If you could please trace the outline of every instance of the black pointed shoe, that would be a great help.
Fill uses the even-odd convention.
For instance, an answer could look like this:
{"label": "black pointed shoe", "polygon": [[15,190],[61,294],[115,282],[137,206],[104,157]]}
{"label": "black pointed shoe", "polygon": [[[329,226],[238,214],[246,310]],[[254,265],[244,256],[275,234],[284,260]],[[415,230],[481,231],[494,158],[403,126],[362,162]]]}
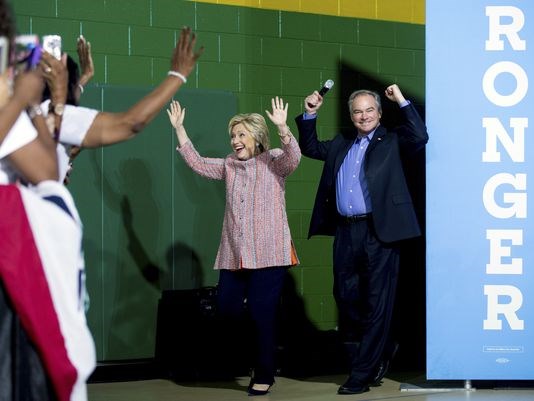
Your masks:
{"label": "black pointed shoe", "polygon": [[248,390],[248,395],[251,396],[260,396],[268,394],[271,387],[271,385],[269,385],[269,387],[265,390],[257,390],[252,387],[251,386]]}
{"label": "black pointed shoe", "polygon": [[[247,389],[248,395],[251,396],[258,396],[265,395],[269,393],[270,389],[274,383],[274,380],[272,383],[255,383],[253,379],[251,379],[250,383]],[[269,386],[264,390],[255,389],[253,388],[255,384],[259,385],[262,384]]]}

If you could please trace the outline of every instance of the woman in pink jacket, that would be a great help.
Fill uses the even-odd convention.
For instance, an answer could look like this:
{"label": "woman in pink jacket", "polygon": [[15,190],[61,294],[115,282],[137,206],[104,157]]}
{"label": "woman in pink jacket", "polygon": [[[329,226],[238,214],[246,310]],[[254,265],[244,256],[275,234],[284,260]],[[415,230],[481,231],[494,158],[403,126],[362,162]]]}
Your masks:
{"label": "woman in pink jacket", "polygon": [[219,269],[218,304],[221,316],[236,317],[242,314],[245,299],[257,333],[257,356],[253,375],[248,389],[249,395],[263,395],[268,393],[270,386],[274,383],[275,325],[276,311],[288,266],[297,265],[298,261],[289,229],[285,207],[285,178],[297,168],[301,155],[297,141],[292,135],[286,122],[288,105],[277,97],[272,102],[272,112],[266,111],[267,116],[278,128],[282,148],[270,149],[268,128],[265,120],[259,113],[237,114],[229,122],[230,145],[234,151],[225,158],[208,158],[200,156],[190,141],[183,126],[185,111],[177,101],[172,101],[168,113],[171,123],[175,128],[179,146],[177,150],[192,170],[204,177],[226,181],[226,204],[220,245],[215,263],[215,269]]}

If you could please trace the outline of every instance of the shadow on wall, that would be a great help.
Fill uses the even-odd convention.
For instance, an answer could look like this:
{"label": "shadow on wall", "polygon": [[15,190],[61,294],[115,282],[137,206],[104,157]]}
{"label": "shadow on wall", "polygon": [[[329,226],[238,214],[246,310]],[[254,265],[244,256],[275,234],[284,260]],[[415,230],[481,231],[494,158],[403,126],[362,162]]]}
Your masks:
{"label": "shadow on wall", "polygon": [[[426,357],[425,335],[426,331],[426,283],[425,210],[426,177],[425,150],[419,152],[408,160],[403,160],[406,179],[411,192],[412,198],[420,226],[423,233],[421,237],[403,242],[401,248],[400,271],[392,329],[393,336],[400,344],[399,351],[392,367],[401,370],[408,369],[424,370]],[[338,120],[344,132],[350,132],[353,128],[348,109],[348,99],[353,90],[368,89],[378,92],[381,96],[383,110],[381,124],[388,128],[396,127],[400,119],[400,111],[397,105],[389,100],[384,95],[385,88],[394,82],[377,79],[346,63],[341,63],[339,67],[339,75],[337,79],[340,96]],[[413,92],[399,84],[404,96],[412,102],[424,120],[425,112],[424,100]],[[429,133],[431,141],[433,133]]]}
{"label": "shadow on wall", "polygon": [[189,245],[178,242],[175,243],[167,249],[165,257],[167,266],[163,269],[158,266],[151,259],[143,244],[136,233],[132,223],[132,213],[129,199],[124,195],[121,202],[122,218],[127,235],[128,243],[128,250],[137,269],[147,284],[149,284],[159,291],[177,289],[191,289],[200,288],[203,283],[203,270],[201,261],[198,255]]}
{"label": "shadow on wall", "polygon": [[166,255],[166,259],[168,268],[162,280],[162,290],[183,289],[191,289],[200,288],[203,284],[203,269],[201,261],[197,253],[187,244],[177,242],[168,248]]}
{"label": "shadow on wall", "polygon": [[346,373],[346,358],[341,339],[337,331],[333,330],[324,331],[317,329],[307,316],[303,300],[296,288],[296,284],[292,275],[288,274],[283,290],[280,307],[279,322],[278,363],[280,375],[292,377],[304,377],[342,373]]}
{"label": "shadow on wall", "polygon": [[136,234],[132,224],[132,214],[130,200],[124,195],[120,203],[121,206],[122,218],[127,235],[128,241],[128,250],[130,253],[136,267],[146,282],[158,290],[161,290],[161,270],[150,258],[138,236]]}
{"label": "shadow on wall", "polygon": [[[154,314],[161,289],[162,268],[154,260],[149,250],[155,250],[160,227],[156,202],[154,198],[149,169],[145,161],[138,159],[130,159],[122,160],[116,156],[114,148],[105,151],[104,155],[114,174],[101,174],[101,168],[96,159],[96,153],[92,152],[93,162],[102,192],[104,206],[104,227],[105,237],[111,244],[115,243],[116,251],[108,253],[109,259],[104,268],[114,266],[113,272],[107,272],[106,276],[112,273],[115,279],[110,281],[114,286],[107,288],[106,295],[115,301],[112,309],[104,317],[104,327],[110,327],[104,339],[104,359],[118,360],[138,357],[139,348],[136,344],[149,344],[154,342],[155,328],[147,323],[147,317]],[[151,210],[153,213],[138,213],[139,209]],[[143,231],[141,237],[136,228]],[[113,163],[119,163],[114,169]]]}

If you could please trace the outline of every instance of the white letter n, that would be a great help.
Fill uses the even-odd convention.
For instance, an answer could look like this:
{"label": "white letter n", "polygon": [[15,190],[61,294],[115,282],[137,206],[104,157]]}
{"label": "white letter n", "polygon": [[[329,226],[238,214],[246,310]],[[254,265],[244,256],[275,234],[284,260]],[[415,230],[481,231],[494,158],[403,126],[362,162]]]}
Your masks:
{"label": "white letter n", "polygon": [[510,118],[510,125],[513,129],[513,140],[510,136],[498,118],[491,117],[486,117],[482,119],[482,126],[486,129],[486,149],[482,156],[482,162],[501,162],[500,152],[497,149],[497,138],[512,160],[514,162],[524,162],[525,144],[525,128],[528,127],[528,118]]}

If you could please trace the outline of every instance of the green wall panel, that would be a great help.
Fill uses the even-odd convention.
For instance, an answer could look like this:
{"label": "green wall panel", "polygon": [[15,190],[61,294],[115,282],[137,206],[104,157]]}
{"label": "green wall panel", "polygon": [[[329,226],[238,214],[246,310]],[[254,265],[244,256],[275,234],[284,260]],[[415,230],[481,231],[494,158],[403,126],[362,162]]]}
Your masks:
{"label": "green wall panel", "polygon": [[169,57],[170,51],[174,46],[176,42],[175,37],[175,30],[166,28],[156,28],[144,26],[132,26],[129,32],[130,50],[129,54],[132,55],[159,57]]}
{"label": "green wall panel", "polygon": [[350,18],[342,18],[329,16],[321,16],[320,23],[321,40],[326,42],[349,43],[356,43],[357,37],[357,20]]}
{"label": "green wall panel", "polygon": [[369,46],[351,45],[341,45],[341,57],[344,63],[352,65],[355,70],[367,73],[368,74],[377,75],[378,71],[378,48]]}
{"label": "green wall panel", "polygon": [[358,24],[358,44],[367,46],[386,47],[395,47],[395,23],[393,23],[382,21],[360,20]]}
{"label": "green wall panel", "polygon": [[285,66],[299,67],[302,66],[302,44],[300,40],[277,38],[264,38],[262,41],[262,64],[266,65]]}
{"label": "green wall panel", "polygon": [[[169,68],[172,50],[182,25],[192,25],[206,51],[178,96],[187,108],[186,126],[195,144],[207,155],[223,156],[230,152],[226,128],[229,117],[236,112],[265,112],[272,96],[281,95],[289,104],[290,128],[297,134],[293,118],[303,110],[303,99],[330,78],[337,82],[326,98],[318,122],[319,138],[330,139],[343,126],[350,126],[346,103],[349,92],[362,86],[381,90],[394,81],[420,105],[424,102],[425,26],[412,24],[201,3],[178,0],[14,0],[14,5],[20,32],[49,33],[53,30],[63,36],[66,50],[76,59],[75,46],[77,36],[81,33],[92,43],[96,74],[83,96],[84,103],[104,110],[123,110],[164,78]],[[103,149],[83,151],[76,163],[70,188],[78,204],[85,226],[85,249],[91,304],[88,317],[100,360],[148,357],[153,356],[157,302],[163,289],[196,287],[215,284],[218,276],[212,269],[219,238],[224,204],[223,184],[204,180],[188,170],[174,151],[175,138],[163,111],[137,138],[124,144]],[[310,217],[322,163],[304,157],[297,171],[288,178],[286,197],[290,226],[302,265],[290,273],[305,306],[307,316],[318,329],[333,329],[336,325],[336,313],[331,291],[331,237],[306,239]],[[273,146],[280,146],[274,127],[270,126]]]}
{"label": "green wall panel", "polygon": [[150,9],[152,1],[148,0],[112,0],[114,1],[104,0],[104,12],[98,19],[106,21],[110,21],[116,23],[127,23],[133,25],[150,25],[151,10]]}
{"label": "green wall panel", "polygon": [[247,35],[252,35],[264,37],[280,37],[280,12],[276,11],[265,10],[250,8],[242,8],[236,7],[239,11],[239,33]]}
{"label": "green wall panel", "polygon": [[171,28],[178,28],[183,25],[191,26],[196,28],[195,24],[195,20],[197,3],[189,1],[165,0],[151,1],[152,9],[151,8],[152,20],[151,26],[155,26]]}
{"label": "green wall panel", "polygon": [[219,35],[220,41],[220,47],[219,51],[220,57],[220,61],[225,63],[248,64],[262,64],[262,38],[255,36],[248,36],[237,34],[227,34],[223,33]]}
{"label": "green wall panel", "polygon": [[35,16],[48,17],[56,17],[56,5],[55,1],[28,0],[16,0],[11,2],[12,5],[16,13],[23,15]]}
{"label": "green wall panel", "polygon": [[423,104],[425,97],[425,78],[420,76],[397,76],[395,80],[401,88],[409,88],[409,94],[414,97],[413,100],[419,104]]}
{"label": "green wall panel", "polygon": [[281,73],[280,68],[270,66],[254,65],[249,65],[245,64],[240,66],[240,89],[242,92],[274,95],[281,93]]}
{"label": "green wall panel", "polygon": [[[314,183],[317,188],[318,183],[317,178],[321,174],[323,163],[319,161],[312,159],[304,157],[301,161],[298,171],[300,175],[300,179],[304,182]],[[305,208],[311,210],[311,205],[307,205],[309,206]],[[309,203],[314,200],[308,200],[308,204]]]}
{"label": "green wall panel", "polygon": [[325,287],[329,288],[333,288],[333,277],[332,270],[319,267],[320,268],[307,268],[305,273],[305,281],[303,287],[307,294],[316,294],[323,295]]}
{"label": "green wall panel", "polygon": [[213,5],[200,3],[196,3],[196,29],[200,31],[216,32],[235,33],[239,33],[239,8],[228,6],[221,6],[213,7]]}
{"label": "green wall panel", "polygon": [[133,56],[111,55],[106,57],[107,77],[107,82],[122,85],[128,85],[143,84],[147,85],[151,83],[151,75],[152,62],[151,58],[142,56]]}
{"label": "green wall panel", "polygon": [[[106,19],[106,0],[96,0],[92,1],[82,0],[57,0],[57,8],[58,14],[57,16],[62,19],[75,19],[84,20],[101,21]],[[37,0],[41,3],[46,4],[54,4],[56,1],[46,0]],[[15,3],[21,2],[25,2],[25,0],[16,0]],[[32,14],[36,16],[40,14]]]}
{"label": "green wall panel", "polygon": [[321,16],[313,14],[305,14],[285,12],[281,12],[280,16],[281,26],[281,36],[285,38],[290,38],[310,40],[317,41],[321,40],[321,31],[320,26]]}
{"label": "green wall panel", "polygon": [[221,62],[220,41],[220,35],[217,33],[210,32],[202,33],[202,38],[200,42],[201,45],[205,47],[202,55],[201,62],[213,61],[214,62]]}
{"label": "green wall panel", "polygon": [[82,23],[83,36],[91,43],[93,53],[100,54],[128,55],[129,43],[128,34],[129,36],[129,29],[128,25],[120,24],[115,24],[97,21],[87,21]]}
{"label": "green wall panel", "polygon": [[397,74],[406,75],[414,75],[415,71],[415,67],[414,52],[411,50],[397,49],[381,48],[378,50],[379,70],[380,74],[393,75]]}
{"label": "green wall panel", "polygon": [[227,90],[234,91],[234,92],[239,90],[239,65],[228,63],[219,63],[201,62],[198,64],[199,86],[203,88]]}
{"label": "green wall panel", "polygon": [[340,61],[340,44],[337,43],[304,41],[303,46],[303,63],[307,68],[328,69],[337,69]]}
{"label": "green wall panel", "polygon": [[396,23],[396,46],[403,48],[409,48],[423,50],[425,49],[425,25],[419,25]]}
{"label": "green wall panel", "polygon": [[259,110],[263,110],[262,101],[262,96],[257,94],[250,94],[242,92],[238,94],[238,102],[239,108],[241,112],[245,112],[253,110],[257,111]]}
{"label": "green wall panel", "polygon": [[414,50],[414,76],[421,78],[425,76],[425,54],[424,50]]}
{"label": "green wall panel", "polygon": [[[151,84],[156,85],[160,83],[164,77],[166,77],[168,72],[170,68],[170,62],[169,58],[171,50],[169,50],[169,56],[164,58],[152,58],[152,79]],[[182,87],[187,88],[196,87],[195,78],[195,73],[193,73],[188,80],[188,82]]]}

